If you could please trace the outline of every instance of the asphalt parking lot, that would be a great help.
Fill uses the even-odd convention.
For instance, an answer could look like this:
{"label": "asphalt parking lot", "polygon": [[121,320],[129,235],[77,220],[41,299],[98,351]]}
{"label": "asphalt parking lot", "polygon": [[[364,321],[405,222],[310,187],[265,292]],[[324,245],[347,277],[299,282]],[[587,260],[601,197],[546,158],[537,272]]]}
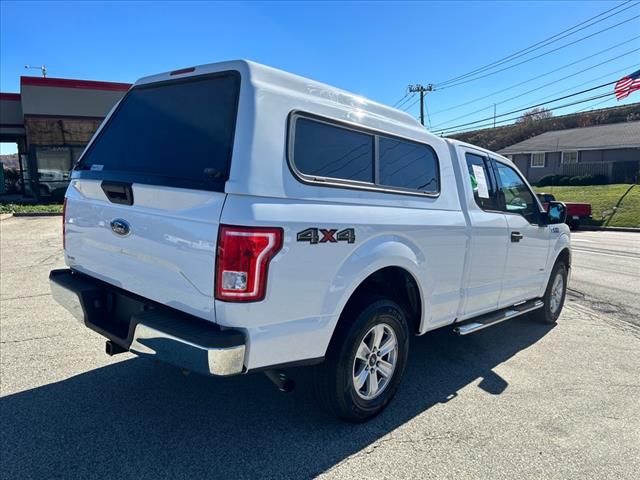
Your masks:
{"label": "asphalt parking lot", "polygon": [[639,234],[581,233],[574,234],[575,256],[571,295],[557,326],[552,328],[522,317],[467,337],[456,337],[444,329],[413,340],[405,380],[392,406],[365,425],[344,424],[317,410],[303,372],[297,390],[290,394],[280,394],[262,374],[223,379],[207,379],[125,354],[112,359],[104,354],[104,339],[77,324],[50,296],[47,278],[50,269],[63,266],[59,218],[14,218],[1,222],[0,337],[0,477],[7,478],[300,478],[319,476],[329,478],[636,479],[640,470],[640,314],[636,305],[640,289]]}

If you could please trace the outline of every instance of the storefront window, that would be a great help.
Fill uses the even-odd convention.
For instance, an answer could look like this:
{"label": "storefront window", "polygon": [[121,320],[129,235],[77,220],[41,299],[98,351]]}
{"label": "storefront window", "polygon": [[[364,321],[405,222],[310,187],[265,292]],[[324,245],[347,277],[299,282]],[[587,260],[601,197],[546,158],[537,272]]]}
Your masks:
{"label": "storefront window", "polygon": [[79,147],[72,147],[71,151],[72,163],[72,168],[76,163],[79,158],[85,149],[85,146],[81,146]]}
{"label": "storefront window", "polygon": [[22,174],[22,182],[23,194],[26,196],[33,197],[32,179],[30,173],[28,158],[28,154],[20,154],[20,163]]}
{"label": "storefront window", "polygon": [[72,165],[71,147],[36,147],[36,157],[38,177],[38,191],[41,198],[62,199],[69,182]]}

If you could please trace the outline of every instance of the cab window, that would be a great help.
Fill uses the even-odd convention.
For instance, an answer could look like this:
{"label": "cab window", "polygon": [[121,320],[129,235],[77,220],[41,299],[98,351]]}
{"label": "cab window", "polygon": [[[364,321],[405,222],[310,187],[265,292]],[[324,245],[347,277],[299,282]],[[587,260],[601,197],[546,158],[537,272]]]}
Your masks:
{"label": "cab window", "polygon": [[511,167],[499,162],[495,162],[499,181],[499,189],[504,201],[503,206],[503,210],[508,213],[517,214],[521,215],[534,225],[538,220],[538,208],[536,199],[517,171]]}
{"label": "cab window", "polygon": [[466,160],[468,169],[469,179],[473,192],[475,201],[478,206],[484,210],[500,210],[498,208],[495,182],[491,173],[489,160],[485,157],[471,153],[466,153]]}

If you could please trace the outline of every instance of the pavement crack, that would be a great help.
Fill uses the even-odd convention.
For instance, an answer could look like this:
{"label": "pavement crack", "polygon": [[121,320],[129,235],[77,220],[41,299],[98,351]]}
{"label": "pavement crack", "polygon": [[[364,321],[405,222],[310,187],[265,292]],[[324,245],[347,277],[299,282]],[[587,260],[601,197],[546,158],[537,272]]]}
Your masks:
{"label": "pavement crack", "polygon": [[0,341],[0,345],[1,344],[22,343],[25,342],[44,339],[49,339],[58,337],[62,336],[59,334],[54,334],[56,335],[51,335],[36,337],[32,337],[24,339],[14,340],[10,340]]}
{"label": "pavement crack", "polygon": [[49,296],[52,294],[50,293],[43,293],[41,294],[28,295],[22,296],[12,297],[0,298],[0,301],[12,300],[21,299],[35,298],[38,297]]}

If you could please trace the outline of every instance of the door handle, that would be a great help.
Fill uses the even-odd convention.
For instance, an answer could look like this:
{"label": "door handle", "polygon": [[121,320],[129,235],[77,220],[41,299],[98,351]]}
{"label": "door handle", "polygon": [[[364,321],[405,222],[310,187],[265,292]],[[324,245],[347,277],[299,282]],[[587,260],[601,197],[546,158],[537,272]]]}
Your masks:
{"label": "door handle", "polygon": [[523,239],[523,234],[522,234],[519,232],[512,232],[511,235],[511,242],[517,243],[521,240]]}

